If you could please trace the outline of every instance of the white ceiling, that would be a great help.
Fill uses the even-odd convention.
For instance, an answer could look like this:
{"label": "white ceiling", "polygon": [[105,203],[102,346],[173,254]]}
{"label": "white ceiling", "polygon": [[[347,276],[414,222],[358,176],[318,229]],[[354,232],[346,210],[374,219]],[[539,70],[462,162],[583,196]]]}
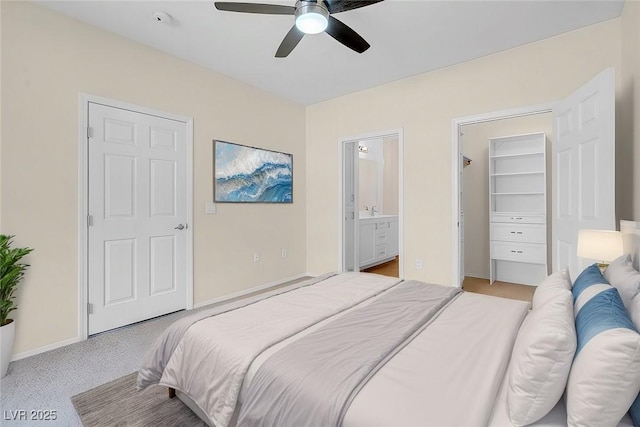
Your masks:
{"label": "white ceiling", "polygon": [[[487,55],[620,16],[624,0],[592,1],[562,0],[461,1],[391,0],[335,15],[343,22],[351,27],[372,45],[364,54],[358,54],[343,46],[326,34],[307,35],[287,58],[274,58],[276,49],[293,24],[293,16],[261,15],[216,11],[212,1],[130,1],[37,1],[41,5],[245,82],[304,105],[311,104],[407,77]],[[171,25],[157,23],[152,16],[157,11],[167,12],[174,18]],[[249,2],[294,5],[296,0],[243,0]]]}

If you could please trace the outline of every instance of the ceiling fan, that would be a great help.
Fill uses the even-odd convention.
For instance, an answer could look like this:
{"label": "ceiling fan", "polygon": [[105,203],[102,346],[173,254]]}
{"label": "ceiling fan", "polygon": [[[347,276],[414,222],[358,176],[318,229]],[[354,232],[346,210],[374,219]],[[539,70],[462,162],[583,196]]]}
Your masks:
{"label": "ceiling fan", "polygon": [[325,32],[344,45],[359,53],[366,51],[371,46],[361,36],[348,26],[331,15],[337,13],[352,10],[377,3],[384,0],[298,0],[294,6],[253,3],[243,3],[219,1],[214,3],[217,10],[235,12],[295,16],[295,23],[284,38],[274,56],[280,58],[287,57],[300,41],[305,34],[315,34]]}

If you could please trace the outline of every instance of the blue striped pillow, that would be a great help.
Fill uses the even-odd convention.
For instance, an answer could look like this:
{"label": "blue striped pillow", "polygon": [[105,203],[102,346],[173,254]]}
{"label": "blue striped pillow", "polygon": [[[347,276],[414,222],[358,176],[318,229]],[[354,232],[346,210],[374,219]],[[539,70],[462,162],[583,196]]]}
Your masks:
{"label": "blue striped pillow", "polygon": [[576,315],[576,329],[578,346],[576,352],[577,355],[587,343],[593,338],[601,333],[612,329],[621,328],[636,330],[627,313],[617,289],[611,288],[601,291],[590,299],[581,307]]}
{"label": "blue striped pillow", "polygon": [[610,329],[623,328],[637,331],[627,312],[617,289],[611,286],[602,274],[596,263],[585,269],[578,277],[574,283],[572,289],[576,321],[576,328],[578,343],[576,354],[595,336]]}
{"label": "blue striped pillow", "polygon": [[[575,281],[572,289],[576,324],[577,348],[567,387],[567,399],[568,421],[570,425],[616,425],[633,403],[630,413],[634,419],[634,426],[639,427],[638,412],[640,408],[640,400],[637,396],[640,383],[640,337],[625,308],[617,289],[611,286],[602,275],[596,264],[586,268]],[[610,396],[617,396],[613,401]]]}
{"label": "blue striped pillow", "polygon": [[597,264],[593,264],[584,269],[581,273],[576,279],[573,284],[572,290],[574,302],[575,303],[578,296],[585,290],[589,287],[596,284],[609,284],[602,274]]}

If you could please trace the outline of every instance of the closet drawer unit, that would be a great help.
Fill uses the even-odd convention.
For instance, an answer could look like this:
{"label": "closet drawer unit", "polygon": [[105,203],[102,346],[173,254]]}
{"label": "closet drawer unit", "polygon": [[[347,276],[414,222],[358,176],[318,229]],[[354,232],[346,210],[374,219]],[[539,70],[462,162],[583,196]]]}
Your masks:
{"label": "closet drawer unit", "polygon": [[546,244],[540,244],[512,243],[505,242],[491,241],[491,259],[514,261],[529,263],[536,263],[545,264],[547,255],[546,252]]}
{"label": "closet drawer unit", "polygon": [[383,245],[377,245],[375,249],[375,255],[376,259],[381,259],[386,257],[386,245],[382,244]]}
{"label": "closet drawer unit", "polygon": [[544,224],[546,221],[546,217],[544,214],[536,215],[529,214],[499,213],[491,213],[491,222],[502,223],[517,223],[540,224]]}
{"label": "closet drawer unit", "polygon": [[511,242],[546,243],[546,234],[544,224],[527,224],[505,223],[492,223],[491,226],[490,240]]}

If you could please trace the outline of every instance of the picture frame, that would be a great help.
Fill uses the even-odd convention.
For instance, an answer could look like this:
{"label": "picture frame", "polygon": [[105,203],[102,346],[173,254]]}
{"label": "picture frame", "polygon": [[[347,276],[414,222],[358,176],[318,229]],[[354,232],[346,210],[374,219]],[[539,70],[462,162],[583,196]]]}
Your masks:
{"label": "picture frame", "polygon": [[214,167],[214,202],[219,203],[293,203],[293,154],[223,141],[213,139],[214,157],[213,161]]}

